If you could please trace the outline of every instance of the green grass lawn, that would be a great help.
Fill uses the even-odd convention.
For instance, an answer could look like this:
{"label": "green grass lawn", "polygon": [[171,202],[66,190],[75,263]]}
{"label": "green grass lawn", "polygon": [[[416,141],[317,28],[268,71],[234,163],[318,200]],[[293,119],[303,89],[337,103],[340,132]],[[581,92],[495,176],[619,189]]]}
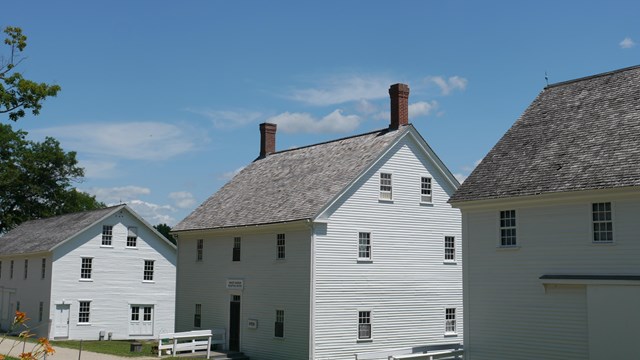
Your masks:
{"label": "green grass lawn", "polygon": [[142,344],[142,352],[130,352],[130,344],[134,341],[75,341],[63,340],[61,341],[52,341],[51,343],[54,348],[59,347],[78,349],[82,346],[82,350],[100,353],[109,354],[125,357],[133,357],[154,356],[151,352],[151,347],[156,343],[149,341],[136,341]]}

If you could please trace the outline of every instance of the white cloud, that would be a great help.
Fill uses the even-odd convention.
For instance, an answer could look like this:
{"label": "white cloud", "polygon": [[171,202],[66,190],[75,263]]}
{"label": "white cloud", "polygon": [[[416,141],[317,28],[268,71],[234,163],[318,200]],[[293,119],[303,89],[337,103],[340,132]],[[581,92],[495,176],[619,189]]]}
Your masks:
{"label": "white cloud", "polygon": [[201,131],[171,124],[158,122],[131,122],[127,123],[87,123],[32,130],[31,133],[43,136],[51,136],[61,141],[66,149],[71,149],[80,153],[136,160],[162,160],[194,150],[198,139],[202,139]]}
{"label": "white cloud", "polygon": [[452,91],[457,90],[464,91],[467,86],[468,80],[465,78],[457,76],[453,76],[446,79],[440,76],[432,76],[426,78],[427,82],[431,82],[436,84],[440,88],[443,95],[449,95]]}
{"label": "white cloud", "polygon": [[314,119],[309,113],[292,113],[286,112],[273,117],[267,120],[267,122],[276,123],[281,131],[292,133],[300,132],[307,133],[339,133],[350,132],[356,129],[360,123],[360,117],[356,115],[343,115],[342,110],[338,109],[320,119]]}
{"label": "white cloud", "polygon": [[153,226],[161,223],[165,223],[171,226],[175,225],[176,219],[172,215],[176,210],[169,205],[160,205],[140,200],[131,200],[126,204]]}
{"label": "white cloud", "polygon": [[109,204],[114,204],[127,203],[142,195],[149,195],[152,191],[148,188],[130,185],[129,186],[105,188],[91,188],[83,189],[81,190],[95,196],[97,200]]}
{"label": "white cloud", "polygon": [[620,47],[624,49],[626,49],[634,47],[637,44],[629,37],[625,37],[619,44]]}
{"label": "white cloud", "polygon": [[244,169],[244,166],[243,166],[231,171],[225,172],[219,175],[218,178],[220,180],[226,180],[226,181],[230,180],[237,174]]}
{"label": "white cloud", "polygon": [[107,161],[81,159],[79,162],[80,167],[84,168],[85,174],[85,178],[110,178],[115,176],[116,171],[116,162],[105,160]]}
{"label": "white cloud", "polygon": [[189,192],[183,191],[173,192],[168,195],[169,198],[175,202],[175,206],[183,209],[192,207],[196,204],[196,200],[193,195]]}
{"label": "white cloud", "polygon": [[415,117],[426,116],[428,115],[438,107],[438,103],[434,100],[429,102],[422,101],[410,104],[409,105],[409,118],[411,119]]}
{"label": "white cloud", "polygon": [[369,101],[365,99],[362,99],[357,102],[356,107],[357,111],[358,111],[365,114],[370,114],[377,111],[379,109],[376,105]]}
{"label": "white cloud", "polygon": [[455,173],[454,176],[461,184],[465,181],[468,176],[460,173]]}
{"label": "white cloud", "polygon": [[334,105],[352,101],[367,100],[383,98],[388,96],[388,88],[392,81],[386,78],[380,77],[344,76],[337,76],[325,80],[316,88],[297,89],[292,91],[287,97],[293,100],[302,102],[313,105]]}
{"label": "white cloud", "polygon": [[252,123],[258,120],[263,115],[259,112],[244,110],[237,111],[204,109],[192,108],[185,109],[190,112],[204,116],[210,119],[216,128],[232,128],[241,126]]}

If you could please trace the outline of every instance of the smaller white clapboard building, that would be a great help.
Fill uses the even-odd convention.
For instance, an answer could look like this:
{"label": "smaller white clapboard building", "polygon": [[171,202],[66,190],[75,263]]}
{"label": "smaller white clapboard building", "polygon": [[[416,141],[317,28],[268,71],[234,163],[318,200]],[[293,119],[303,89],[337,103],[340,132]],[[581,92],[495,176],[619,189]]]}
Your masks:
{"label": "smaller white clapboard building", "polygon": [[30,320],[26,323],[34,334],[51,339],[97,340],[101,338],[124,339],[155,338],[159,333],[172,332],[174,327],[176,247],[126,205],[119,205],[97,210],[81,212],[25,222],[0,237],[0,328],[7,331],[17,310],[25,312]]}

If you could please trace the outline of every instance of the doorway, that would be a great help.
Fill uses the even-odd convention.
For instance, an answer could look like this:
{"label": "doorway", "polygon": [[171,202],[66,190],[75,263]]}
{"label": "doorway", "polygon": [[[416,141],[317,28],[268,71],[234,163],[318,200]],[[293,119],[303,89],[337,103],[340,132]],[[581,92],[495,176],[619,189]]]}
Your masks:
{"label": "doorway", "polygon": [[68,338],[69,334],[69,328],[70,304],[57,304],[56,307],[55,317],[54,334],[54,338]]}
{"label": "doorway", "polygon": [[240,295],[231,295],[230,302],[230,306],[229,337],[229,351],[240,351],[240,311],[241,299]]}

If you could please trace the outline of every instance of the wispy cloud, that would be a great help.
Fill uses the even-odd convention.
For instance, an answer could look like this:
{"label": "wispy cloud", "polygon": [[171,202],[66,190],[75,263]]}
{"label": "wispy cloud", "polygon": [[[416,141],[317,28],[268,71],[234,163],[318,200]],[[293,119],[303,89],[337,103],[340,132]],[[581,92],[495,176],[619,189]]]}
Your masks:
{"label": "wispy cloud", "polygon": [[189,192],[183,191],[173,192],[168,195],[169,198],[174,201],[176,207],[184,209],[193,207],[196,203],[196,200],[193,195]]}
{"label": "wispy cloud", "polygon": [[102,161],[100,160],[95,160],[81,159],[78,164],[84,169],[85,173],[85,178],[111,178],[116,176],[117,169],[117,163],[113,161],[107,160]]}
{"label": "wispy cloud", "polygon": [[46,128],[30,131],[37,136],[52,136],[61,141],[66,149],[72,149],[80,153],[107,156],[112,159],[116,158],[134,160],[164,160],[194,150],[197,142],[203,138],[201,132],[182,126],[158,122],[131,122],[127,123],[89,123]]}
{"label": "wispy cloud", "polygon": [[441,76],[431,76],[426,78],[426,81],[433,83],[439,87],[443,95],[448,95],[455,90],[465,91],[468,81],[467,79],[459,76],[453,76],[446,79]]}
{"label": "wispy cloud", "polygon": [[[141,200],[140,197],[152,194],[149,188],[130,185],[128,186],[105,188],[89,188],[80,190],[95,196],[97,200],[105,203],[110,206],[125,203],[151,224],[154,225],[161,223],[166,223],[171,226],[175,224],[176,220],[173,215],[178,211],[171,205],[161,205]],[[188,193],[177,192],[175,197],[180,198],[184,201],[188,200]]]}
{"label": "wispy cloud", "polygon": [[427,116],[429,115],[438,108],[438,102],[434,100],[435,101],[422,101],[410,104],[409,105],[409,115],[410,119],[413,118],[423,116]]}
{"label": "wispy cloud", "polygon": [[186,111],[204,116],[212,121],[215,127],[220,128],[233,128],[243,126],[257,121],[263,115],[259,112],[247,110],[215,110],[204,108],[187,108]]}
{"label": "wispy cloud", "polygon": [[619,45],[622,49],[626,49],[634,47],[637,44],[629,37],[625,37],[619,44]]}
{"label": "wispy cloud", "polygon": [[453,173],[454,177],[462,184],[466,179],[468,177],[468,173],[467,175],[460,173]]}
{"label": "wispy cloud", "polygon": [[97,200],[110,204],[128,203],[128,202],[137,198],[143,195],[148,195],[152,192],[149,188],[130,185],[129,186],[102,188],[94,187],[81,190],[95,196]]}
{"label": "wispy cloud", "polygon": [[270,118],[266,121],[278,124],[278,129],[290,133],[339,133],[350,132],[356,129],[360,123],[360,117],[356,115],[343,115],[342,110],[338,109],[318,120],[308,113],[292,113],[286,112]]}
{"label": "wispy cloud", "polygon": [[392,81],[384,77],[376,76],[363,76],[351,75],[349,76],[335,76],[322,81],[318,86],[310,88],[296,89],[286,96],[287,98],[313,105],[334,105],[352,101],[367,100],[383,98],[388,96],[387,90]]}

